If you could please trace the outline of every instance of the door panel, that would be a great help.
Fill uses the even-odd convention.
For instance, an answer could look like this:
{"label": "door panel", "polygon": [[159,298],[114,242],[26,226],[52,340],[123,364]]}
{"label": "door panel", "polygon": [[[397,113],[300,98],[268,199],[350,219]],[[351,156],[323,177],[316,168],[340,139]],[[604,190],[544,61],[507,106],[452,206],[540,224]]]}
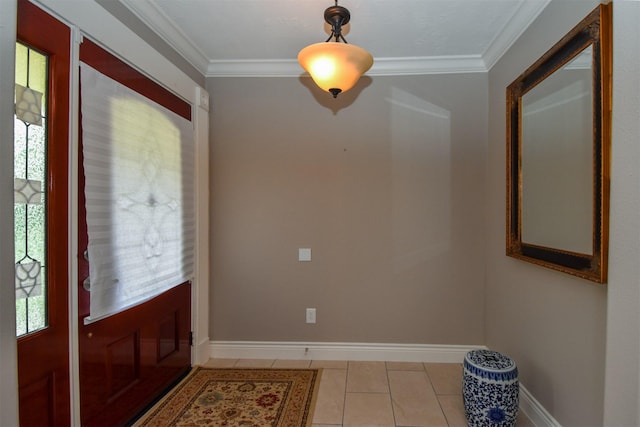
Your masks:
{"label": "door panel", "polygon": [[41,52],[48,57],[48,103],[45,115],[48,128],[46,133],[47,157],[45,198],[47,202],[46,217],[46,270],[46,326],[38,331],[18,338],[19,413],[21,426],[65,425],[70,425],[68,310],[68,152],[70,29],[26,0],[19,0],[18,5],[17,38],[23,44]]}
{"label": "door panel", "polygon": [[168,387],[185,373],[190,365],[190,311],[189,307],[190,285],[186,283],[174,288],[146,303],[81,328],[80,338],[81,356],[81,413],[84,426],[110,426],[123,424],[135,416]]}
{"label": "door panel", "polygon": [[[89,315],[90,292],[83,285],[83,281],[89,274],[89,261],[81,254],[78,258],[79,278],[79,325],[81,418],[83,426],[106,426],[123,425],[136,416],[184,374],[189,370],[191,358],[190,331],[191,320],[190,303],[191,283],[183,283],[144,303],[109,317],[84,325],[84,318]],[[86,38],[79,49],[81,60],[106,75],[184,117],[190,120],[191,109],[189,105],[110,54]],[[79,248],[82,253],[88,246],[84,189],[84,175],[82,155],[80,151],[79,198]]]}
{"label": "door panel", "polygon": [[[50,372],[45,374],[40,378],[35,378],[28,384],[21,385],[20,390],[20,409],[20,424],[24,426],[43,426],[56,425],[56,413],[54,401],[55,397],[54,393],[56,380],[54,374]],[[32,409],[37,407],[37,410]]]}

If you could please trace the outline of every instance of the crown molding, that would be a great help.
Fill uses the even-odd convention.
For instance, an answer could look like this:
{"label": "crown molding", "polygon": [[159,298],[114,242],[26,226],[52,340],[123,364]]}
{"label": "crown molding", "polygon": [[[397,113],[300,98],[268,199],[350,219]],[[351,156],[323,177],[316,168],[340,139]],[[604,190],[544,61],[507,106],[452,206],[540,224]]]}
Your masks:
{"label": "crown molding", "polygon": [[202,73],[207,69],[208,60],[206,56],[196,45],[191,39],[187,37],[181,29],[177,27],[171,19],[150,0],[118,0],[123,4],[135,15],[150,28],[179,54],[185,58],[188,62]]}
{"label": "crown molding", "polygon": [[503,28],[496,36],[482,56],[489,71],[508,50],[546,7],[552,0],[532,0],[521,2],[520,6],[514,13]]}
{"label": "crown molding", "polygon": [[[184,32],[151,0],[118,0],[123,4],[206,77],[295,77],[306,75],[295,59],[267,60],[209,60],[206,56]],[[513,44],[537,17],[551,0],[524,0],[486,50],[483,55],[426,57],[376,58],[373,66],[367,73],[368,75],[387,76],[487,72]]]}
{"label": "crown molding", "polygon": [[[465,73],[487,72],[488,70],[484,61],[480,56],[467,56],[418,57],[396,58],[375,58],[373,67],[365,74],[375,76],[417,75],[430,74]],[[274,60],[210,61],[205,73],[205,77],[296,77],[307,74],[301,67],[295,59],[289,60]]]}

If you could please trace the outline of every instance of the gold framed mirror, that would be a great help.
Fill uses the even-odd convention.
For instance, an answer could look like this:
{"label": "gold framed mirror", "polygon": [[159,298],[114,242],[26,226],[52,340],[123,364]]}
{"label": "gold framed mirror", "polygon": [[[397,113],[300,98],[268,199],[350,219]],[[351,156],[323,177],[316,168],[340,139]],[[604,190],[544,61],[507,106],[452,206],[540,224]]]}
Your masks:
{"label": "gold framed mirror", "polygon": [[611,142],[611,3],[601,4],[537,61],[507,87],[507,255],[599,283],[606,283],[607,277],[610,148]]}

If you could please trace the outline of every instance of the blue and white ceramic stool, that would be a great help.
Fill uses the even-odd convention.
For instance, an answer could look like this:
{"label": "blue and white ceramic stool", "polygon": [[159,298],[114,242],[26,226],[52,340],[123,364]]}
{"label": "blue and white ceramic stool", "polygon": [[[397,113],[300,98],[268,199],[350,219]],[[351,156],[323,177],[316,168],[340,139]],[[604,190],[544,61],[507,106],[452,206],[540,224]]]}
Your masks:
{"label": "blue and white ceramic stool", "polygon": [[467,353],[464,360],[463,379],[463,397],[466,417],[470,427],[515,427],[519,404],[519,395],[518,372],[515,362],[508,357],[498,352],[489,350],[472,350]]}

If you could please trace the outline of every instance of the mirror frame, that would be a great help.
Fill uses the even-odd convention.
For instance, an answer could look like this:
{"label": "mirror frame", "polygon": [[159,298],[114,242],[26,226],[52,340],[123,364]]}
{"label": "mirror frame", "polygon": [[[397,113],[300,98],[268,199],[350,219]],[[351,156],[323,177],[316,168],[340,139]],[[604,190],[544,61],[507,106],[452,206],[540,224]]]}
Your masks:
{"label": "mirror frame", "polygon": [[[611,3],[600,5],[513,82],[507,87],[507,212],[506,255],[599,283],[606,283],[607,276],[611,131],[611,72],[612,66]],[[522,241],[522,124],[521,115],[523,95],[570,61],[589,45],[593,45],[592,70],[593,104],[592,108],[593,138],[593,173],[592,254],[583,254],[556,248],[530,244]]]}

